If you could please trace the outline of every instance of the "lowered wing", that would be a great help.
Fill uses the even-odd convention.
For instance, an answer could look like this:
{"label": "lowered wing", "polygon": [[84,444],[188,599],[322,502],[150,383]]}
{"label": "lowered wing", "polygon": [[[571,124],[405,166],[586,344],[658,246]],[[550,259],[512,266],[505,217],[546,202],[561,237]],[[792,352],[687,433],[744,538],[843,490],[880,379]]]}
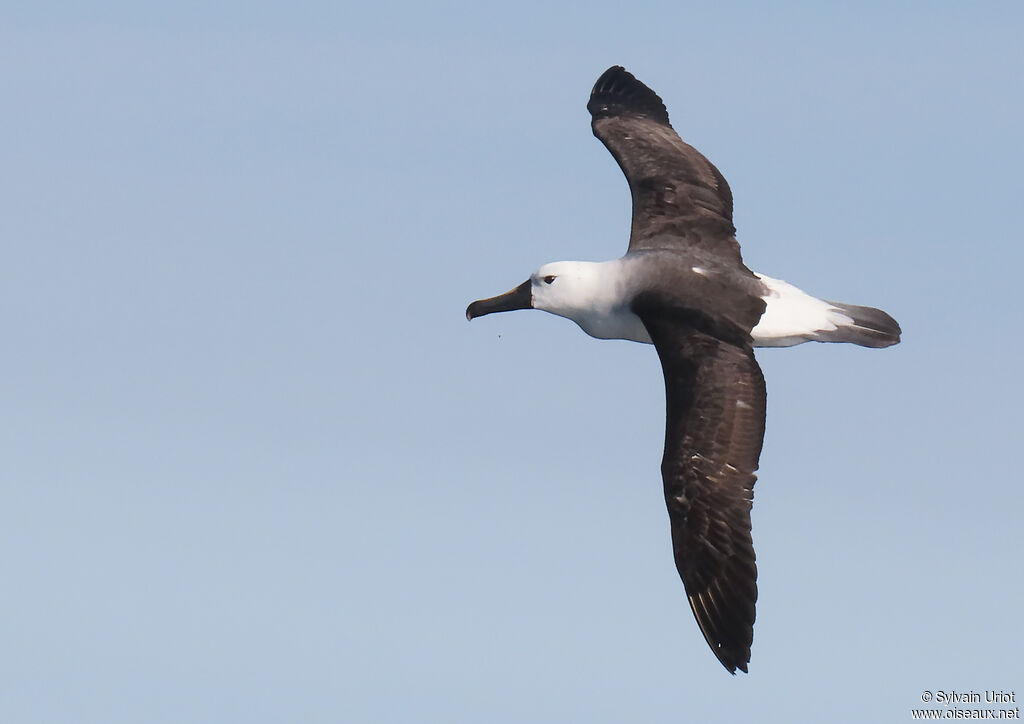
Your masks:
{"label": "lowered wing", "polygon": [[751,510],[755,477],[764,434],[766,396],[764,380],[749,343],[724,341],[661,309],[644,307],[642,303],[634,306],[651,336],[663,366],[667,398],[666,435],[662,470],[675,562],[699,627],[715,655],[730,672],[748,669],[757,595],[755,557],[751,535]]}

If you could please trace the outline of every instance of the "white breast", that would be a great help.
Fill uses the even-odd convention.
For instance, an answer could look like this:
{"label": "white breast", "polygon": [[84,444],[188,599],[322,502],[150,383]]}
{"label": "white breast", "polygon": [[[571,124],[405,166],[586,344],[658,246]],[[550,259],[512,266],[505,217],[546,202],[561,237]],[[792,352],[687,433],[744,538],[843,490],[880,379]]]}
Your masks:
{"label": "white breast", "polygon": [[652,343],[649,335],[641,320],[625,306],[600,311],[592,310],[576,314],[573,319],[588,335],[601,339],[620,339],[648,344]]}

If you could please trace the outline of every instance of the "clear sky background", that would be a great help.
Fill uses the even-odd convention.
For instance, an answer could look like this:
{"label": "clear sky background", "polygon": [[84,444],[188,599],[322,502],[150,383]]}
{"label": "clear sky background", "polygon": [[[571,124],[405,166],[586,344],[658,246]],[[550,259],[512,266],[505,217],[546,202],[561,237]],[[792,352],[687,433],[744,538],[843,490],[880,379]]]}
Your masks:
{"label": "clear sky background", "polygon": [[[908,721],[923,691],[1007,689],[1024,698],[1021,443],[1024,64],[1021,3],[859,3],[846,8],[799,3],[336,3],[305,2],[26,3],[0,11],[0,334],[0,720],[7,722],[677,722]],[[627,186],[612,158],[591,134],[585,104],[593,81],[611,64],[623,64],[664,97],[676,129],[719,167],[733,187],[739,236],[748,265],[828,298],[885,308],[903,324],[904,343],[884,351],[825,344],[758,352],[769,387],[768,427],[752,519],[761,588],[750,675],[730,677],[705,647],[674,569],[659,474],[664,414],[660,364],[650,346],[591,340],[565,319],[524,312],[465,322],[466,303],[510,289],[547,260],[616,258],[625,250],[630,212]]]}

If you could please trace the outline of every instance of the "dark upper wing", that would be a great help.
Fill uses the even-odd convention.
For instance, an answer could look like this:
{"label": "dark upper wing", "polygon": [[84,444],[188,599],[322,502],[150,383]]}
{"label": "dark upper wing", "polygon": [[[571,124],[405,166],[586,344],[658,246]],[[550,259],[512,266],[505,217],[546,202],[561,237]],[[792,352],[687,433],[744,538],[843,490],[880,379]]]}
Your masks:
{"label": "dark upper wing", "polygon": [[655,93],[620,66],[612,66],[597,80],[588,103],[594,134],[605,144],[625,174],[632,194],[633,212],[629,250],[678,247],[702,247],[733,260],[740,260],[740,254],[732,219],[732,194],[724,177],[703,155],[682,140],[672,128],[664,104]]}
{"label": "dark upper wing", "polygon": [[643,321],[659,353],[665,378],[667,405],[666,441],[662,466],[666,502],[669,512],[675,561],[694,614],[704,636],[721,663],[733,674],[737,668],[747,672],[757,597],[755,556],[752,542],[750,514],[756,471],[764,434],[766,394],[763,377],[749,344],[725,342],[693,327],[687,321],[639,304],[633,307]]}

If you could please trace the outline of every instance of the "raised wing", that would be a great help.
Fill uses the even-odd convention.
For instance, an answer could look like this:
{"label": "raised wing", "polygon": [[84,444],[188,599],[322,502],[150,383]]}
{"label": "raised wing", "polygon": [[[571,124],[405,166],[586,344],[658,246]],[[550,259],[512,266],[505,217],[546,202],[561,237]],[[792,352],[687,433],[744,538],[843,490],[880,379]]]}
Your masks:
{"label": "raised wing", "polygon": [[766,394],[764,380],[749,343],[728,342],[694,328],[688,321],[639,303],[633,308],[643,321],[661,358],[665,380],[667,404],[666,437],[662,471],[676,565],[700,629],[717,658],[733,674],[737,668],[746,672],[750,656],[757,595],[755,555],[752,542],[750,515],[756,471],[764,434]]}
{"label": "raised wing", "polygon": [[632,194],[633,210],[629,251],[654,248],[702,247],[731,261],[740,261],[739,246],[734,237],[731,190],[721,173],[698,151],[684,142],[672,128],[663,102],[653,91],[620,66],[612,66],[597,80],[587,106],[592,116],[592,130],[609,150],[626,176]]}

